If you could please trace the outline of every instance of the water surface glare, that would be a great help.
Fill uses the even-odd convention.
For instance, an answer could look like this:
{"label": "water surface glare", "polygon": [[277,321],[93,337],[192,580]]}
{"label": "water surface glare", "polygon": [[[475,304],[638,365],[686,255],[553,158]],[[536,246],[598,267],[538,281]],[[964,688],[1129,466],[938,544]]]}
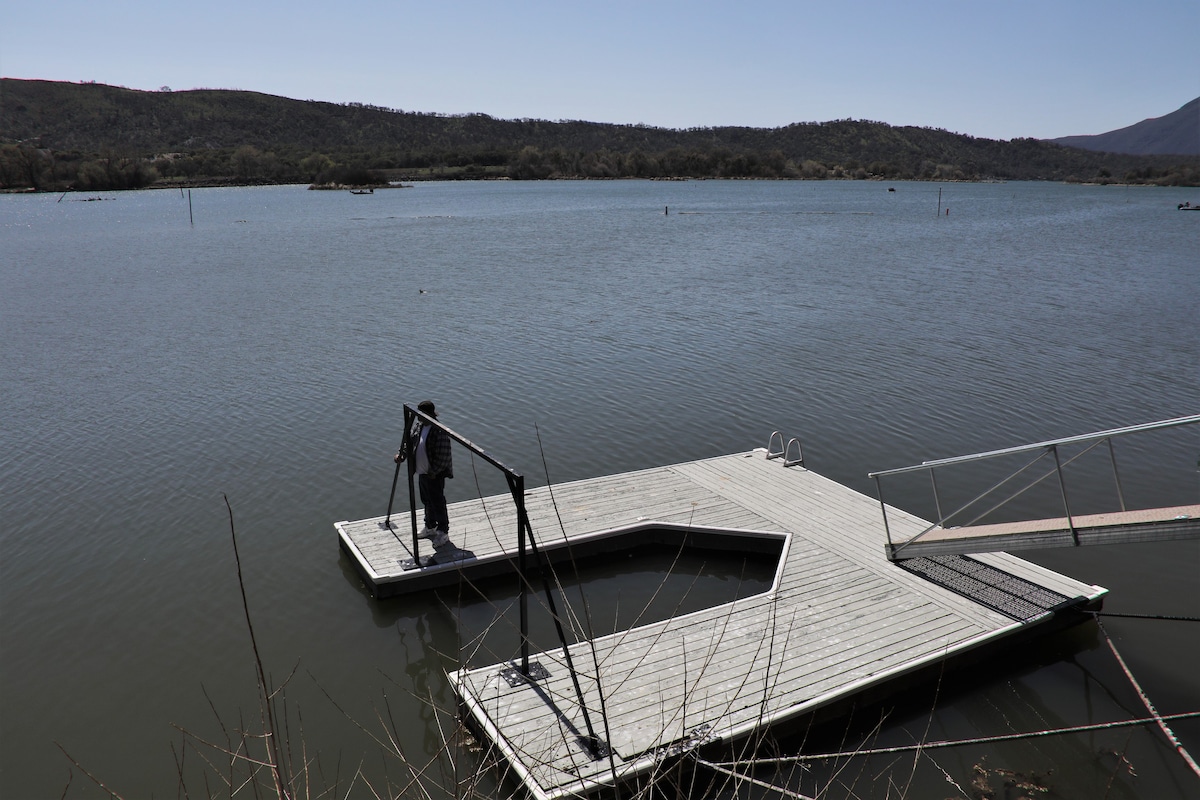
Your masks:
{"label": "water surface glare", "polygon": [[[175,794],[179,726],[209,738],[240,715],[256,720],[254,673],[222,494],[233,508],[248,599],[262,656],[277,683],[296,668],[288,700],[303,710],[307,747],[320,751],[329,778],[337,761],[383,776],[380,752],[327,698],[367,725],[386,701],[413,753],[437,751],[439,726],[419,697],[454,706],[442,673],[494,610],[473,600],[459,615],[445,595],[375,603],[337,548],[332,522],[384,513],[405,402],[435,398],[444,422],[542,485],[764,447],[773,429],[802,438],[809,467],[872,495],[868,471],[1200,412],[1200,215],[1174,211],[1194,190],[1043,185],[807,182],[437,182],[365,196],[282,187],[193,190],[193,227],[186,198],[169,190],[106,194],[104,202],[0,194],[0,611],[0,797],[104,797],[55,745],[127,798]],[[1145,714],[1094,625],[1056,636],[936,698],[937,711],[903,709],[883,723],[879,743],[987,735]],[[950,796],[946,773],[966,788],[975,762],[1041,775],[1061,798],[1118,797],[1195,798],[1197,784],[1162,736],[1149,728],[955,751],[912,772],[911,796]],[[1110,589],[1108,611],[1200,617],[1200,544],[1192,542],[1029,553],[1029,559]],[[1200,638],[1193,624],[1114,618],[1103,623],[1162,714],[1200,710]],[[1116,445],[1130,505],[1198,502],[1200,430]],[[595,613],[617,619],[622,594],[649,574],[616,567],[586,585]],[[503,484],[457,450],[451,501],[503,492]],[[917,489],[888,500],[926,517],[934,514],[928,494]],[[1173,725],[1192,754],[1200,754],[1200,722]],[[883,776],[865,795],[887,795],[887,760],[862,771]],[[1071,490],[1083,503],[1110,490],[1091,480]],[[709,582],[727,582],[737,570],[693,567]],[[857,796],[844,774],[826,798]],[[189,787],[200,794],[202,766],[192,754]],[[793,787],[816,793],[818,771]],[[487,647],[505,647],[498,628]]]}

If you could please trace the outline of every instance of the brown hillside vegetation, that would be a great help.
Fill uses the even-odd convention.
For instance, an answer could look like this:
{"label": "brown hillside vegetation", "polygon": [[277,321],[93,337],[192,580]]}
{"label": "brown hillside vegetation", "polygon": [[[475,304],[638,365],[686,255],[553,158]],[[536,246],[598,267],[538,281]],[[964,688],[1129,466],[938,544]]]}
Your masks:
{"label": "brown hillside vegetation", "polygon": [[570,178],[669,178],[1039,180],[1200,185],[1200,158],[1120,155],[1090,152],[1032,139],[994,141],[929,128],[895,127],[879,122],[847,120],[799,123],[772,129],[740,127],[674,129],[577,121],[501,120],[481,114],[455,116],[285,98],[245,91],[207,90],[146,92],[99,84],[2,79],[0,83],[0,189],[53,191],[222,183],[290,183],[377,184],[392,180],[484,178],[535,179]]}

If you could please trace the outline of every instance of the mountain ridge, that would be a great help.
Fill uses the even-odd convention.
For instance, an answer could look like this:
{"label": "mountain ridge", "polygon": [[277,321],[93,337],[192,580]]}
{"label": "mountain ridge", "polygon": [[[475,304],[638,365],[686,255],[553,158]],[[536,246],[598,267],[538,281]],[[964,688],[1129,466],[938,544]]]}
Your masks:
{"label": "mountain ridge", "polygon": [[1066,146],[1092,151],[1140,155],[1180,155],[1195,156],[1200,155],[1200,96],[1175,111],[1161,117],[1149,118],[1129,126],[1100,134],[1067,136],[1044,140]]}
{"label": "mountain ridge", "polygon": [[580,121],[502,120],[483,114],[447,115],[279,97],[258,92],[211,89],[149,92],[105,85],[0,78],[0,188],[95,188],[215,179],[237,182],[364,182],[392,179],[508,177],[516,179],[645,177],[946,179],[951,180],[1060,180],[1112,182],[1200,183],[1200,161],[1099,154],[1032,139],[988,140],[932,128],[894,127],[881,122],[846,120],[803,123],[768,129],[732,126],[674,129]]}

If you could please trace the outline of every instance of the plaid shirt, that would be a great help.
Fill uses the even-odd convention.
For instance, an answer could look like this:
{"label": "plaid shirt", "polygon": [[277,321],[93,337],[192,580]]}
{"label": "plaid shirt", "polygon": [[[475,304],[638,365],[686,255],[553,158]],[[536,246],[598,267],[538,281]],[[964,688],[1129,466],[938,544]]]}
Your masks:
{"label": "plaid shirt", "polygon": [[[453,478],[451,446],[452,442],[449,436],[438,427],[431,425],[426,443],[426,454],[430,463],[430,475],[434,477]],[[418,423],[413,434],[413,443],[414,451],[425,423]]]}

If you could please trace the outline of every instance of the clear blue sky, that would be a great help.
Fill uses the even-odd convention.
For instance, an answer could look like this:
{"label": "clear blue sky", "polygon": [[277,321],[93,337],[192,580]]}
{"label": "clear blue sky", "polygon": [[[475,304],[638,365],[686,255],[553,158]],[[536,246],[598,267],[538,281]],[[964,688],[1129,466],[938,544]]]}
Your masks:
{"label": "clear blue sky", "polygon": [[145,0],[5,0],[0,16],[0,76],[98,82],[142,89],[235,88],[291,97],[442,113],[483,112],[499,118],[576,119],[673,127],[736,125],[763,127],[845,118],[934,127],[982,137],[1003,139],[1101,133],[1172,112],[1200,94],[1200,0],[1053,0],[860,2],[620,0],[601,2],[499,0],[332,0],[161,2]]}

